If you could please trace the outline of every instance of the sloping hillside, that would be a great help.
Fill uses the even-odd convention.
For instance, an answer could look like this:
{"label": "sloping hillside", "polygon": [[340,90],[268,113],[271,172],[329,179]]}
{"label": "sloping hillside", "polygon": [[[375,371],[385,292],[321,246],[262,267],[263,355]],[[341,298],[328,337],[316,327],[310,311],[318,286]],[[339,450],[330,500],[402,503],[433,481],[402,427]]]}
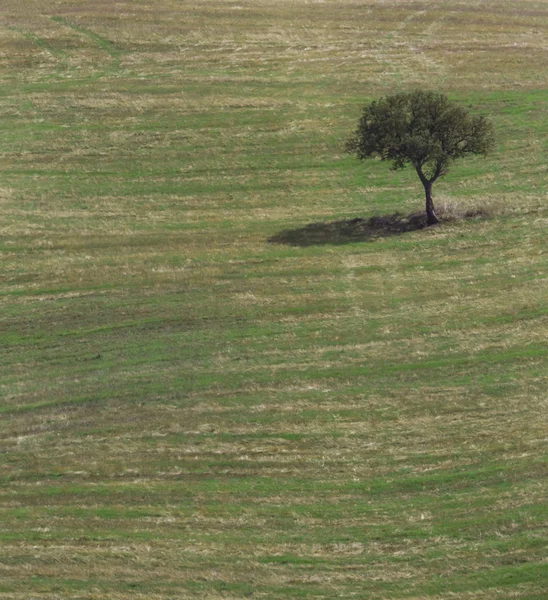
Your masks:
{"label": "sloping hillside", "polygon": [[[548,4],[544,1],[236,0],[58,1],[4,0],[2,9],[0,179],[2,275],[0,337],[0,595],[7,600],[264,599],[546,599],[548,302],[546,241]],[[490,157],[464,160],[436,185],[435,200],[447,217],[441,227],[377,236],[348,237],[335,223],[421,210],[423,192],[414,172],[391,172],[384,163],[361,164],[343,151],[364,104],[382,95],[416,88],[437,90],[494,121],[498,147]],[[448,218],[468,212],[475,218]]]}

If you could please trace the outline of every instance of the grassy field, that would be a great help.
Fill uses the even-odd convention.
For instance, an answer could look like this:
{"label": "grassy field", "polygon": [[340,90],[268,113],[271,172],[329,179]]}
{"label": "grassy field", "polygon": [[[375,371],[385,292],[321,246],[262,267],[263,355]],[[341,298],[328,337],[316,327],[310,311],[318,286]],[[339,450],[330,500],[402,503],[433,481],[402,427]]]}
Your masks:
{"label": "grassy field", "polygon": [[[548,151],[548,2],[544,0],[317,0],[121,0],[3,0],[0,18],[0,205],[2,270],[0,329],[0,595],[4,600],[263,599],[545,599],[548,594],[548,405],[547,165]],[[361,163],[343,151],[365,103],[382,95],[419,88],[434,89],[494,120],[498,148],[489,158],[464,159],[433,189],[437,205],[452,213],[485,207],[489,217],[451,220],[436,228],[358,241],[332,234],[328,222],[421,210],[423,189],[413,172],[391,172],[380,162]],[[322,223],[322,243],[308,244],[306,225]],[[291,229],[295,245],[267,241]]]}

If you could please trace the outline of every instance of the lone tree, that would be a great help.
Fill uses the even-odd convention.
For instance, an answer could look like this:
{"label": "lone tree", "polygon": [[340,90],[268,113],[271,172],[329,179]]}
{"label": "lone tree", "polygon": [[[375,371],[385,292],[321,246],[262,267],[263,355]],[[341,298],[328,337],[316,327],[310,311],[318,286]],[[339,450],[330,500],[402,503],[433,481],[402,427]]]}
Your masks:
{"label": "lone tree", "polygon": [[361,159],[376,157],[393,162],[392,170],[403,169],[409,162],[413,167],[425,189],[427,225],[440,223],[435,213],[432,195],[432,184],[441,176],[445,175],[453,161],[468,154],[486,154],[494,147],[494,132],[491,124],[485,117],[473,117],[463,108],[449,101],[444,94],[426,91],[416,91],[384,97],[365,107],[354,137],[347,143],[347,150]]}

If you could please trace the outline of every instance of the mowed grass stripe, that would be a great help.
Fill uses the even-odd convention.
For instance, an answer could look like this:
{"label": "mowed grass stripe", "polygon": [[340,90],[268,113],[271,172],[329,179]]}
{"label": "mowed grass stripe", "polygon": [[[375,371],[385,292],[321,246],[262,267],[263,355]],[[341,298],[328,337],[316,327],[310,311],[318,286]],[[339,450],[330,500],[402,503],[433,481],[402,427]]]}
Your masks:
{"label": "mowed grass stripe", "polygon": [[[160,0],[120,5],[73,0],[36,11],[28,0],[7,0],[3,16],[8,26],[0,102],[5,116],[0,179],[2,218],[0,445],[3,459],[0,490],[0,592],[8,598],[227,598],[544,598],[547,576],[544,568],[546,513],[546,252],[545,81],[546,7],[541,3],[498,2],[497,10],[471,3],[326,2],[317,4],[253,1],[237,4]],[[361,166],[343,151],[364,104],[384,94],[430,87],[494,121],[498,147],[491,157],[461,162],[434,188],[435,200],[448,216],[485,208],[477,218],[446,221],[440,228],[360,241],[330,239],[305,247],[268,243],[272,236],[307,225],[421,210],[423,192],[413,171],[392,172],[380,161]]]}

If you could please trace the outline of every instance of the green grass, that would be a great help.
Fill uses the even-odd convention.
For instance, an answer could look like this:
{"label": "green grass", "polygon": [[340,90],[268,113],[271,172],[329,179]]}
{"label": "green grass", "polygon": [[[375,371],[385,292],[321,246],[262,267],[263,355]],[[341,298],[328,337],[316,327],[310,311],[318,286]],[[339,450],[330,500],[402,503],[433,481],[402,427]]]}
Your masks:
{"label": "green grass", "polygon": [[[112,4],[70,0],[39,7],[29,0],[9,0],[4,12],[0,105],[2,109],[0,185],[2,270],[0,340],[0,594],[10,600],[80,598],[85,600],[287,598],[327,599],[464,598],[539,600],[547,595],[546,536],[547,253],[546,3],[538,1],[484,3],[318,2],[179,2],[156,0]],[[490,157],[462,160],[434,187],[434,200],[448,215],[486,206],[487,218],[448,220],[437,228],[359,242],[334,239],[304,247],[268,243],[270,236],[316,223],[421,210],[422,188],[412,171],[392,172],[380,161],[361,164],[343,151],[365,103],[383,94],[425,87],[436,90],[494,120],[498,148]]]}

